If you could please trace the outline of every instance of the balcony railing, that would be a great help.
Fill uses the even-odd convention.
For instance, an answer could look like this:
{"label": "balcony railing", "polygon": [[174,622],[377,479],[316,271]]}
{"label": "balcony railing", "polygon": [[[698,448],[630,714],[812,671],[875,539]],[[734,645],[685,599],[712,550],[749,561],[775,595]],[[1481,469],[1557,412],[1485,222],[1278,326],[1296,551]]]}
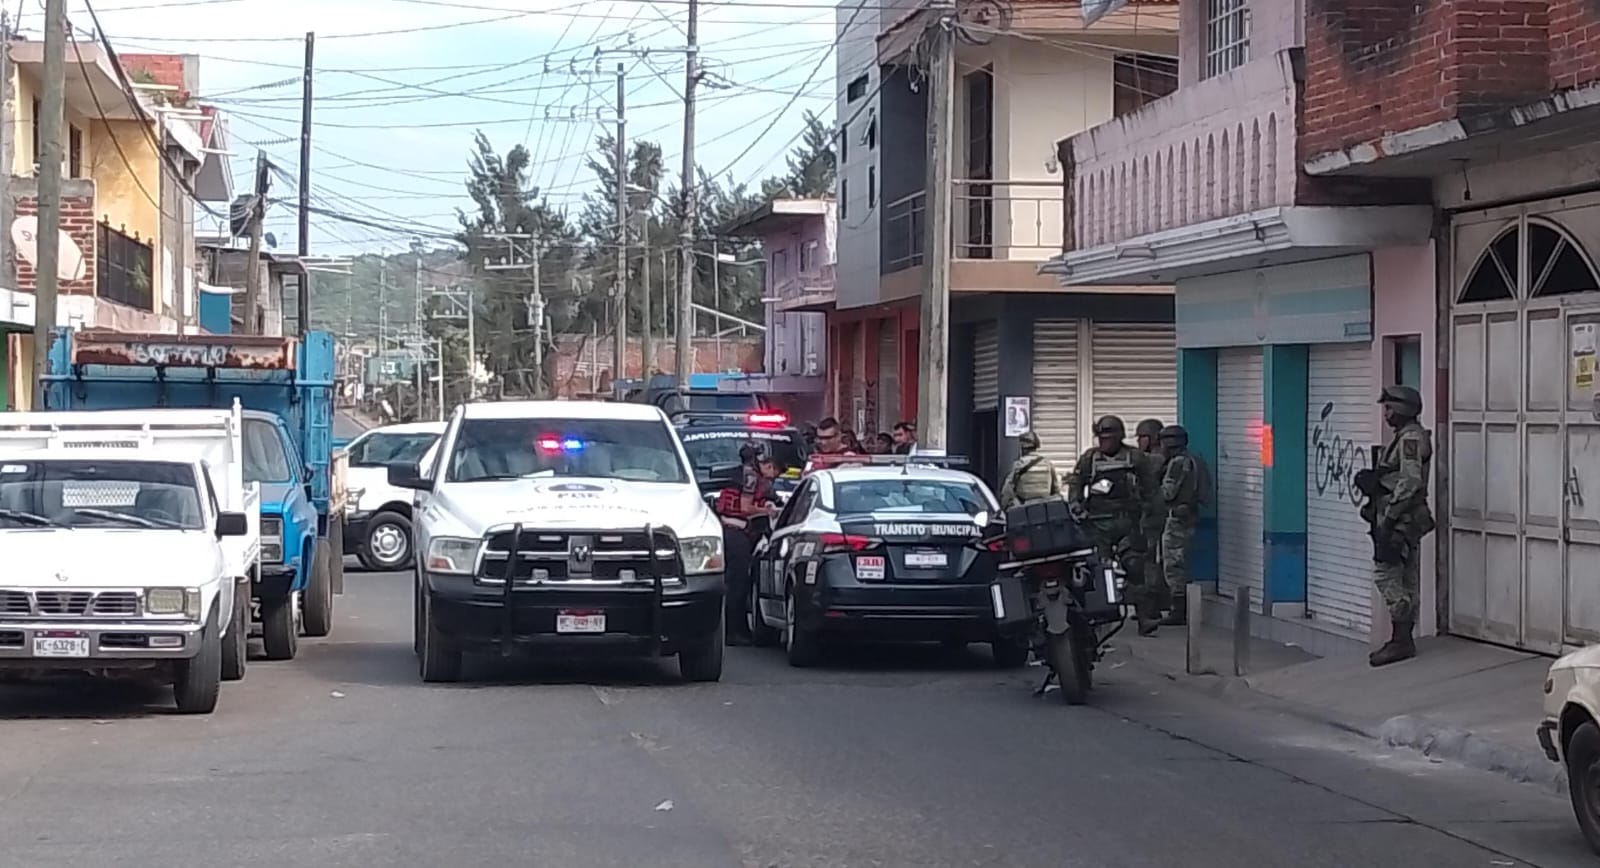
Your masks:
{"label": "balcony railing", "polygon": [[[988,180],[958,179],[953,182],[952,255],[955,259],[990,260],[1043,260],[1061,251],[1065,213],[1063,184],[1056,180]],[[925,245],[925,192],[918,192],[889,204],[885,209],[884,262],[886,273],[921,264]]]}
{"label": "balcony railing", "polygon": [[1072,224],[1068,249],[1093,248],[1181,226],[1293,203],[1296,189],[1296,109],[1299,99],[1292,51],[1283,51],[1190,85],[1131,114],[1113,120],[1072,137],[1069,176],[1072,200]]}
{"label": "balcony railing", "polygon": [[153,283],[154,267],[153,246],[102,222],[97,227],[97,252],[96,293],[98,297],[143,311],[151,311],[153,306]]}

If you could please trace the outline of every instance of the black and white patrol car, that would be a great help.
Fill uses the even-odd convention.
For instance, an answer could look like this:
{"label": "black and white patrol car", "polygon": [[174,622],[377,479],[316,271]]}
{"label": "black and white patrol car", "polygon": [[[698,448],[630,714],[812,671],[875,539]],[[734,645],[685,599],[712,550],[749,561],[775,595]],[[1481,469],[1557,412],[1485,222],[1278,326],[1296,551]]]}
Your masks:
{"label": "black and white patrol car", "polygon": [[836,464],[806,475],[767,536],[757,544],[752,585],[751,630],[758,645],[782,644],[792,666],[814,664],[824,643],[834,638],[913,642],[937,641],[955,645],[977,642],[990,643],[997,664],[1018,667],[1027,661],[1027,637],[1002,633],[993,615],[990,586],[1002,557],[983,543],[999,505],[983,481],[963,471],[921,463],[916,457],[864,456],[854,464]]}

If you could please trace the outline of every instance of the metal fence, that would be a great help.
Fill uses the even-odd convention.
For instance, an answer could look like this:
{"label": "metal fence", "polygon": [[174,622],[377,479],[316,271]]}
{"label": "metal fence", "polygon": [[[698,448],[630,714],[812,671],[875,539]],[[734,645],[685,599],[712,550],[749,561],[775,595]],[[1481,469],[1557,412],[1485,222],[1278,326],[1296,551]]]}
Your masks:
{"label": "metal fence", "polygon": [[97,251],[96,294],[101,298],[143,311],[151,311],[153,307],[153,285],[154,267],[153,246],[110,226],[108,222],[103,222],[97,225]]}

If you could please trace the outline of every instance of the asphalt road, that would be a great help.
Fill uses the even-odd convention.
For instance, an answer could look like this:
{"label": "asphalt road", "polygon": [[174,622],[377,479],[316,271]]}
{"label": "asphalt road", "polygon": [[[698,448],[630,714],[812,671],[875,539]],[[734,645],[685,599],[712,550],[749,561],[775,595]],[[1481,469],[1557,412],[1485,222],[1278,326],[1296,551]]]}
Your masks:
{"label": "asphalt road", "polygon": [[1029,696],[1037,670],[997,672],[981,650],[849,648],[816,670],[790,670],[774,651],[734,648],[720,685],[676,684],[672,667],[652,662],[601,667],[493,661],[476,665],[469,686],[422,686],[410,650],[409,578],[393,574],[352,574],[330,639],[304,642],[296,662],[254,662],[244,683],[225,685],[218,713],[201,719],[166,712],[168,697],[144,687],[61,684],[0,687],[0,865],[143,868],[329,866],[468,868],[475,866],[918,866],[1226,866],[1593,866],[1563,800],[1496,777],[1414,758],[1231,695],[1212,695],[1127,665],[1107,664],[1092,708]]}

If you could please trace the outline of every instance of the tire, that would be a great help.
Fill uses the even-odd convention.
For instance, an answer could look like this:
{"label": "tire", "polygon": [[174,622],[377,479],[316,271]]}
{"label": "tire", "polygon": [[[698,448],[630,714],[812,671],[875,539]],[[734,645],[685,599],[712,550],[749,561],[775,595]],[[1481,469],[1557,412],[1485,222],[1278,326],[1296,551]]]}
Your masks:
{"label": "tire", "polygon": [[996,667],[1010,669],[1020,668],[1026,665],[1030,651],[1030,646],[1026,638],[1013,639],[998,639],[990,643],[992,656]]}
{"label": "tire", "polygon": [[239,681],[245,677],[248,657],[248,644],[250,621],[249,584],[237,584],[235,590],[235,601],[233,617],[229,628],[222,641],[222,663],[221,676],[224,681]]}
{"label": "tire", "polygon": [[1085,666],[1079,662],[1083,652],[1074,631],[1069,629],[1067,633],[1048,636],[1050,663],[1057,677],[1063,699],[1067,704],[1076,706],[1085,704],[1089,687],[1086,676]]}
{"label": "tire", "polygon": [[820,657],[820,645],[817,635],[798,626],[798,615],[792,586],[785,591],[785,627],[783,631],[784,644],[789,665],[799,668],[814,666]]}
{"label": "tire", "polygon": [[422,653],[425,630],[424,613],[424,607],[421,588],[419,584],[414,586],[414,598],[413,653],[420,658]]}
{"label": "tire", "polygon": [[724,659],[724,648],[725,616],[721,616],[716,630],[710,639],[701,641],[691,648],[681,649],[677,655],[681,678],[687,682],[719,682],[722,675]]}
{"label": "tire", "polygon": [[267,660],[293,660],[297,654],[299,630],[296,595],[292,594],[271,603],[262,601],[262,626],[264,651]]}
{"label": "tire", "polygon": [[[423,613],[424,630],[419,657],[419,673],[423,683],[447,683],[460,681],[462,666],[462,652],[449,638],[440,631],[435,623],[430,609],[425,607]],[[716,637],[720,645],[721,634]]]}
{"label": "tire", "polygon": [[214,711],[218,698],[222,676],[223,648],[216,624],[217,618],[214,614],[209,624],[203,629],[199,651],[194,657],[179,662],[176,666],[173,688],[178,713],[187,715],[198,714],[209,714]]}
{"label": "tire", "polygon": [[377,571],[396,571],[410,569],[413,564],[413,547],[412,526],[410,520],[403,515],[390,511],[382,511],[373,516],[367,525],[366,536],[360,547],[360,560],[367,569]]}
{"label": "tire", "polygon": [[1566,763],[1569,793],[1576,820],[1585,839],[1595,853],[1600,855],[1600,729],[1593,721],[1586,721],[1575,730],[1567,740],[1563,753]]}
{"label": "tire", "polygon": [[752,644],[758,647],[773,647],[777,645],[781,637],[780,631],[766,624],[760,610],[759,590],[756,582],[752,581],[751,585],[749,606],[746,615]]}
{"label": "tire", "polygon": [[313,566],[309,583],[303,595],[303,628],[306,636],[318,638],[329,635],[333,625],[334,600],[332,551],[328,540],[314,542]]}

